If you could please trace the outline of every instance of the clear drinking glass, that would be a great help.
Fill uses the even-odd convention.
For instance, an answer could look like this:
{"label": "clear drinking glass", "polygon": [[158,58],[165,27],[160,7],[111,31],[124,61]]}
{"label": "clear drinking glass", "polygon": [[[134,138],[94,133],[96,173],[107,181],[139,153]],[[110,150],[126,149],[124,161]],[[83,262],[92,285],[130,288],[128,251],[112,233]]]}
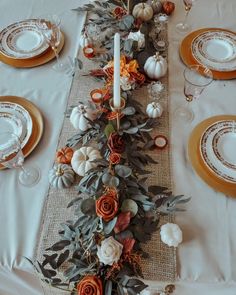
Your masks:
{"label": "clear drinking glass", "polygon": [[198,0],[183,0],[185,8],[185,16],[184,20],[180,23],[176,25],[176,28],[177,32],[181,33],[185,33],[189,31],[190,31],[191,27],[188,23],[187,20],[188,22],[188,16],[190,11],[192,7],[195,3]]}
{"label": "clear drinking glass", "polygon": [[184,70],[184,91],[185,99],[187,103],[184,105],[176,109],[174,113],[175,117],[183,119],[184,121],[191,122],[194,118],[194,114],[191,108],[190,107],[190,103],[195,99],[199,98],[204,89],[213,81],[213,76],[211,70],[201,65],[193,65]]}
{"label": "clear drinking glass", "polygon": [[25,186],[32,186],[39,182],[40,176],[40,170],[36,167],[30,166],[32,167],[24,167],[23,162],[24,164],[24,156],[22,151],[20,139],[19,140],[18,136],[13,133],[7,132],[3,132],[5,133],[0,133],[0,164],[8,168],[20,168],[20,171],[18,177],[20,183]]}
{"label": "clear drinking glass", "polygon": [[61,62],[58,52],[58,47],[60,44],[60,40],[61,36],[60,27],[61,21],[59,17],[57,15],[53,14],[48,14],[40,16],[37,20],[36,24],[38,28],[42,33],[46,41],[53,51],[57,60],[57,64],[53,65],[53,69],[60,72],[64,72],[67,68],[65,64]]}

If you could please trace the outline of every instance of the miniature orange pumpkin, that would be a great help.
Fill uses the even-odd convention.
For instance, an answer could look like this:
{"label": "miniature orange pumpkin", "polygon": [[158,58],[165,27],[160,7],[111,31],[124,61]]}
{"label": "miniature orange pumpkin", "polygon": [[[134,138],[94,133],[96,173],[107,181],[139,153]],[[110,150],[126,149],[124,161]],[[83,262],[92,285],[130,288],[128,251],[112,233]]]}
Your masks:
{"label": "miniature orange pumpkin", "polygon": [[72,148],[66,147],[59,149],[56,154],[56,159],[58,163],[66,164],[70,164],[71,162],[72,157],[74,152]]}
{"label": "miniature orange pumpkin", "polygon": [[175,8],[175,4],[173,2],[169,1],[165,1],[162,5],[163,7],[163,11],[168,15],[169,15],[173,12]]}

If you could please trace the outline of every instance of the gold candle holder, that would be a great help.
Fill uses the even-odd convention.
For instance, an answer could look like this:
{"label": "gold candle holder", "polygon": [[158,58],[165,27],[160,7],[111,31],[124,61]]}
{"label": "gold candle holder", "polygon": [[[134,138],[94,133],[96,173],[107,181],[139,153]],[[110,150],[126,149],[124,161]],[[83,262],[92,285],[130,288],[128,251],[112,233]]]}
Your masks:
{"label": "gold candle holder", "polygon": [[125,99],[121,97],[121,106],[119,107],[114,107],[114,105],[113,98],[110,99],[109,102],[110,107],[113,113],[114,111],[116,114],[117,130],[118,132],[120,129],[120,116],[122,111],[125,107],[126,103]]}

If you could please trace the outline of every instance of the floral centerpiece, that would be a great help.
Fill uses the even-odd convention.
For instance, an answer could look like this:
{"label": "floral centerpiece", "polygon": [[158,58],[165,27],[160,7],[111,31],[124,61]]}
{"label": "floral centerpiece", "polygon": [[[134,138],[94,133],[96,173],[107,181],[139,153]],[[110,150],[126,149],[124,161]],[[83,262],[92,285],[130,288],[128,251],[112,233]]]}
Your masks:
{"label": "floral centerpiece", "polygon": [[[117,116],[111,111],[109,101],[112,96],[112,89],[114,70],[114,64],[109,51],[100,68],[89,73],[104,82],[100,96],[99,105],[87,106],[80,105],[69,115],[77,131],[75,135],[67,140],[67,148],[56,154],[59,165],[62,158],[65,164],[64,152],[70,152],[70,157],[66,157],[66,165],[71,165],[74,171],[81,176],[78,183],[75,187],[78,193],[78,197],[69,203],[68,207],[75,206],[75,219],[61,224],[60,240],[46,250],[43,262],[33,262],[35,269],[42,274],[42,280],[54,287],[80,295],[90,294],[95,295],[130,295],[139,294],[148,286],[137,277],[143,277],[141,259],[149,256],[143,249],[142,244],[150,241],[153,233],[158,230],[160,216],[183,210],[178,205],[189,201],[181,195],[175,197],[167,188],[156,185],[147,186],[146,182],[151,172],[146,168],[150,164],[158,164],[148,153],[155,143],[149,132],[159,124],[158,119],[148,117],[142,109],[142,104],[133,97],[132,90],[142,86],[145,81],[145,75],[140,72],[138,60],[123,54],[120,61],[120,73],[122,96],[126,103],[119,115],[120,128],[117,129],[116,120]],[[110,0],[106,2],[94,1],[94,4],[88,4],[77,10],[93,12],[102,18],[89,19],[89,23],[98,24],[104,31],[110,25],[120,29],[125,37],[133,27],[140,27],[144,19],[138,19],[129,14],[127,7],[123,2]],[[162,231],[163,240],[171,246],[176,246],[182,239],[179,229],[172,225],[168,225]],[[110,39],[105,38],[101,43],[108,51],[112,50]],[[173,287],[167,287],[166,295],[173,291]],[[78,149],[78,145],[84,146]]]}

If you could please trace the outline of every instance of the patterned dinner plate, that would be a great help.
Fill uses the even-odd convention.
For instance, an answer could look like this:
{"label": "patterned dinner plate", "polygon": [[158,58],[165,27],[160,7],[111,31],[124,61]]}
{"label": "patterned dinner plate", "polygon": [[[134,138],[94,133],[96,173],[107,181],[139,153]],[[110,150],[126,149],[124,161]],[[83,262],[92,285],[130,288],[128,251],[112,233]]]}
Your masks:
{"label": "patterned dinner plate", "polygon": [[236,170],[236,122],[232,122],[230,121],[225,128],[221,129],[217,132],[213,138],[213,142],[212,144],[214,153],[218,160],[226,166],[232,169]]}
{"label": "patterned dinner plate", "polygon": [[10,113],[8,113],[0,112],[0,120],[1,132],[10,132],[15,134],[20,138],[22,134],[23,128],[23,126],[21,120],[14,115]]}
{"label": "patterned dinner plate", "polygon": [[37,27],[35,19],[30,19],[28,20],[21,21],[10,25],[4,29],[0,33],[0,49],[1,53],[8,57],[15,59],[26,59],[35,57],[45,52],[50,46],[47,44],[43,35]]}
{"label": "patterned dinner plate", "polygon": [[235,126],[235,121],[229,120],[224,120],[222,121],[218,121],[211,125],[204,131],[200,141],[200,153],[202,158],[205,163],[209,168],[217,177],[221,178],[225,181],[236,184],[236,169],[232,165],[236,164],[235,150],[236,137]]}
{"label": "patterned dinner plate", "polygon": [[216,30],[214,31],[206,31],[200,34],[195,38],[193,40],[191,46],[192,53],[194,57],[199,63],[203,64],[211,69],[219,71],[231,71],[236,70],[236,36],[233,32],[221,31]]}
{"label": "patterned dinner plate", "polygon": [[[18,126],[13,127],[13,125],[17,123],[15,122],[21,123],[21,134],[16,134],[20,137],[21,145],[22,149],[27,143],[31,135],[32,131],[32,121],[31,117],[29,113],[25,108],[18,104],[10,102],[4,101],[0,103],[0,113],[3,114],[8,114],[8,119],[9,121],[11,117],[12,131],[16,130],[17,133],[17,128],[20,126],[16,127]],[[9,131],[11,130],[9,125],[8,124],[8,128],[5,121],[5,127],[6,129],[7,127]]]}

